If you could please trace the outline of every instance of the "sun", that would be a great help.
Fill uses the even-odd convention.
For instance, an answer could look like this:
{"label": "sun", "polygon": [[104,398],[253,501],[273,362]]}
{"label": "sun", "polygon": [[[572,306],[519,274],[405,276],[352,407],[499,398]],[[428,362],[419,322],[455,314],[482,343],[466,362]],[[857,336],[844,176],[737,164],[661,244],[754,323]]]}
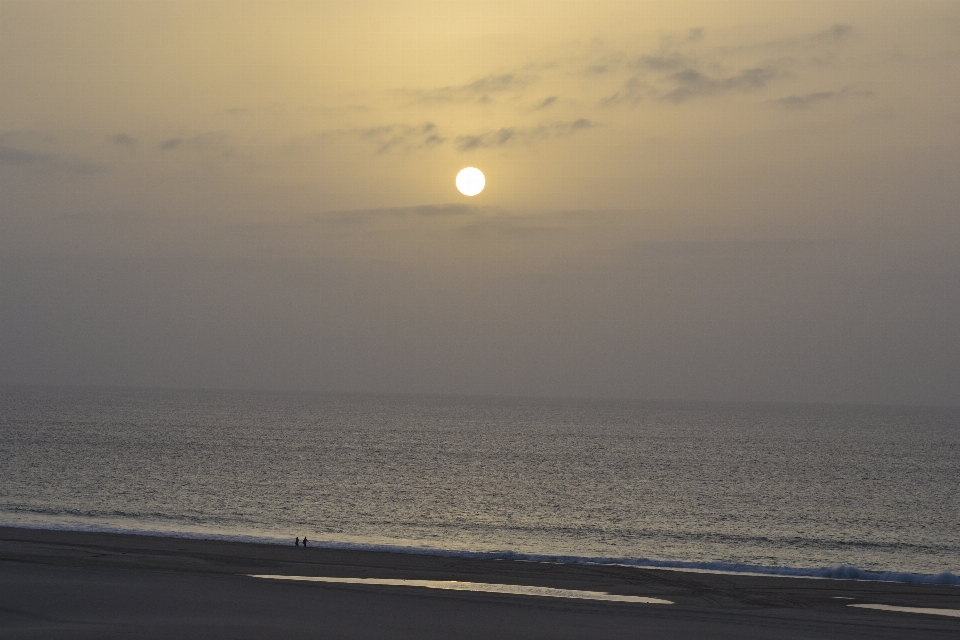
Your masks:
{"label": "sun", "polygon": [[484,175],[479,169],[472,167],[468,167],[461,170],[456,177],[456,186],[461,193],[467,196],[474,196],[480,193],[484,189],[485,183],[485,179]]}

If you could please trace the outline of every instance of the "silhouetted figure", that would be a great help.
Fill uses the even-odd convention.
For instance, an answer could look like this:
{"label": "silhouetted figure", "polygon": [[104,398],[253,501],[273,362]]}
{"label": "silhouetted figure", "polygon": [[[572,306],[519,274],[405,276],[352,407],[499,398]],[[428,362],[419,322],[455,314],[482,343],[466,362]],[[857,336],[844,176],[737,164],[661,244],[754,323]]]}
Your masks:
{"label": "silhouetted figure", "polygon": [[296,537],[295,540],[295,546],[298,546],[299,548],[300,540],[299,542],[299,537]]}
{"label": "silhouetted figure", "polygon": [[307,547],[307,538],[308,537],[304,536],[303,541],[303,547]]}

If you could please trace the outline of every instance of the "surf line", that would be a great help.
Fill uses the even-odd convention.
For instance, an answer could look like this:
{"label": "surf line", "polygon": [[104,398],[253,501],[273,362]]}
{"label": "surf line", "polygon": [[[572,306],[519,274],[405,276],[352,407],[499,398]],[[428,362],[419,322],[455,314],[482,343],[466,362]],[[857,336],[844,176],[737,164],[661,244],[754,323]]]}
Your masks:
{"label": "surf line", "polygon": [[902,606],[875,604],[851,604],[847,606],[852,607],[887,611],[915,613],[956,617],[960,618],[960,609],[953,609],[931,608]]}
{"label": "surf line", "polygon": [[447,590],[548,597],[650,604],[675,604],[671,601],[657,598],[614,594],[603,592],[563,589],[534,586],[454,581],[398,579],[358,578],[346,578],[311,576],[267,575],[256,575],[250,574],[249,577],[261,579],[301,581],[363,585],[416,587]]}

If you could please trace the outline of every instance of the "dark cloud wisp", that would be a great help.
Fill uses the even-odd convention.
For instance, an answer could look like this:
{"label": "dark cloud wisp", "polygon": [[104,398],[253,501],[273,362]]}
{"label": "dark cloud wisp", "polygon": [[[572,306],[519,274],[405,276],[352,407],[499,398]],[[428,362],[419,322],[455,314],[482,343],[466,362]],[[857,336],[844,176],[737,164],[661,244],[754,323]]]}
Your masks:
{"label": "dark cloud wisp", "polygon": [[121,133],[119,134],[111,135],[106,138],[107,142],[120,146],[132,147],[137,145],[137,139],[125,133]]}
{"label": "dark cloud wisp", "polygon": [[791,95],[775,100],[774,103],[780,106],[797,109],[803,109],[808,108],[816,104],[837,98],[840,94],[832,92],[817,92],[801,95]]}
{"label": "dark cloud wisp", "polygon": [[459,151],[469,151],[485,148],[496,148],[514,144],[528,144],[535,141],[567,136],[596,126],[598,124],[585,118],[581,118],[570,122],[557,123],[532,127],[506,127],[485,132],[480,134],[459,136],[454,140]]}
{"label": "dark cloud wisp", "polygon": [[0,166],[46,170],[70,174],[85,175],[95,173],[103,169],[102,165],[96,163],[68,158],[54,153],[37,152],[29,151],[5,145],[0,145]]}
{"label": "dark cloud wisp", "polygon": [[180,137],[167,139],[161,142],[157,147],[162,151],[169,151],[181,149],[187,149],[197,151],[206,150],[214,148],[222,147],[227,137],[224,133],[218,132],[209,132],[190,137]]}
{"label": "dark cloud wisp", "polygon": [[534,107],[534,110],[539,110],[544,109],[553,105],[557,100],[557,96],[549,96],[544,99]]}
{"label": "dark cloud wisp", "polygon": [[441,87],[425,91],[413,92],[419,102],[451,102],[455,103],[468,102],[490,102],[492,94],[519,92],[534,84],[538,79],[534,76],[511,73],[489,75],[467,84]]}
{"label": "dark cloud wisp", "polygon": [[426,122],[420,125],[394,124],[361,128],[324,131],[320,136],[321,141],[332,140],[345,137],[352,137],[375,145],[379,155],[395,149],[409,150],[416,148],[428,148],[435,147],[444,143],[446,139],[439,131],[438,127],[433,122]]}
{"label": "dark cloud wisp", "polygon": [[764,88],[767,84],[777,76],[777,72],[770,68],[757,68],[745,69],[733,75],[725,77],[711,77],[692,68],[688,68],[671,75],[668,79],[676,87],[659,97],[664,100],[679,103],[698,96],[715,95],[735,91],[746,91]]}
{"label": "dark cloud wisp", "polygon": [[321,223],[345,225],[369,223],[379,220],[384,220],[398,218],[432,218],[464,216],[494,210],[490,207],[481,207],[459,203],[436,205],[422,205],[406,207],[396,207],[372,209],[330,211],[316,217],[316,221]]}

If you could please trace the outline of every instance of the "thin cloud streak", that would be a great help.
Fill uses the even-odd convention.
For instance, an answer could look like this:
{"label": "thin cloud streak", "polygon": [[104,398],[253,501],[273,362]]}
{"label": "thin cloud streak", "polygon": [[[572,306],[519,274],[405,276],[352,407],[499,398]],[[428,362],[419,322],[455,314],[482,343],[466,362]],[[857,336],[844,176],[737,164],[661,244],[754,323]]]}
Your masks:
{"label": "thin cloud streak", "polygon": [[139,143],[137,139],[125,133],[118,134],[112,135],[106,137],[107,142],[120,146],[131,147],[135,146]]}
{"label": "thin cloud streak", "polygon": [[209,132],[190,137],[182,137],[170,138],[162,141],[158,146],[159,151],[171,151],[181,149],[185,150],[200,151],[218,148],[222,148],[227,140],[227,135],[221,132]]}
{"label": "thin cloud streak", "polygon": [[394,207],[367,209],[330,211],[316,216],[315,221],[322,224],[353,225],[365,224],[386,219],[399,219],[461,217],[473,215],[487,214],[500,212],[499,207],[483,207],[459,203],[449,203],[437,205],[422,205],[406,207]]}
{"label": "thin cloud streak", "polygon": [[511,92],[517,93],[535,84],[539,80],[536,76],[511,73],[503,73],[486,76],[470,83],[454,86],[448,86],[422,91],[411,92],[420,103],[457,103],[470,102],[487,103],[492,101],[491,95]]}
{"label": "thin cloud streak", "polygon": [[693,69],[685,69],[670,76],[668,80],[674,83],[676,87],[659,98],[676,104],[696,97],[717,95],[733,91],[750,91],[764,88],[778,75],[775,70],[768,68],[743,69],[735,75],[724,77],[711,77]]}
{"label": "thin cloud streak", "polygon": [[[587,65],[588,76],[606,75],[629,70],[630,74],[620,89],[600,100],[599,106],[606,107],[622,104],[635,106],[646,100],[678,104],[697,99],[764,90],[775,81],[787,78],[790,70],[798,65],[822,65],[834,56],[838,45],[847,40],[853,29],[852,25],[838,24],[825,30],[802,36],[733,47],[726,46],[714,47],[705,46],[706,38],[704,29],[692,29],[686,39],[669,41],[654,53],[629,55],[604,53],[602,62]],[[724,73],[718,69],[740,68]],[[750,64],[748,57],[754,57],[754,62]]]}
{"label": "thin cloud streak", "polygon": [[350,137],[375,145],[377,154],[382,154],[395,149],[409,150],[417,148],[431,148],[443,144],[447,138],[440,134],[437,126],[431,122],[426,122],[420,125],[394,124],[361,128],[330,130],[320,134],[321,141],[330,141]]}
{"label": "thin cloud streak", "polygon": [[534,107],[534,110],[541,110],[549,107],[556,103],[558,97],[554,96],[549,96],[543,100]]}
{"label": "thin cloud streak", "polygon": [[868,98],[873,95],[871,91],[857,91],[848,87],[837,91],[823,91],[804,94],[796,94],[787,96],[771,101],[774,105],[785,108],[792,109],[808,109],[823,103],[832,102],[853,96],[853,97]]}
{"label": "thin cloud streak", "polygon": [[793,95],[778,99],[773,102],[784,107],[796,109],[804,109],[809,108],[819,103],[835,99],[840,94],[832,92],[816,92],[803,95]]}
{"label": "thin cloud streak", "polygon": [[103,169],[102,164],[73,159],[57,154],[28,151],[21,149],[0,144],[0,166],[4,166],[29,169],[37,169],[77,175],[88,175],[97,173]]}
{"label": "thin cloud streak", "polygon": [[529,127],[506,127],[474,135],[459,136],[454,140],[458,150],[462,152],[486,148],[496,148],[516,144],[528,144],[537,141],[566,136],[598,126],[596,123],[585,118],[581,118],[570,122],[559,123]]}

